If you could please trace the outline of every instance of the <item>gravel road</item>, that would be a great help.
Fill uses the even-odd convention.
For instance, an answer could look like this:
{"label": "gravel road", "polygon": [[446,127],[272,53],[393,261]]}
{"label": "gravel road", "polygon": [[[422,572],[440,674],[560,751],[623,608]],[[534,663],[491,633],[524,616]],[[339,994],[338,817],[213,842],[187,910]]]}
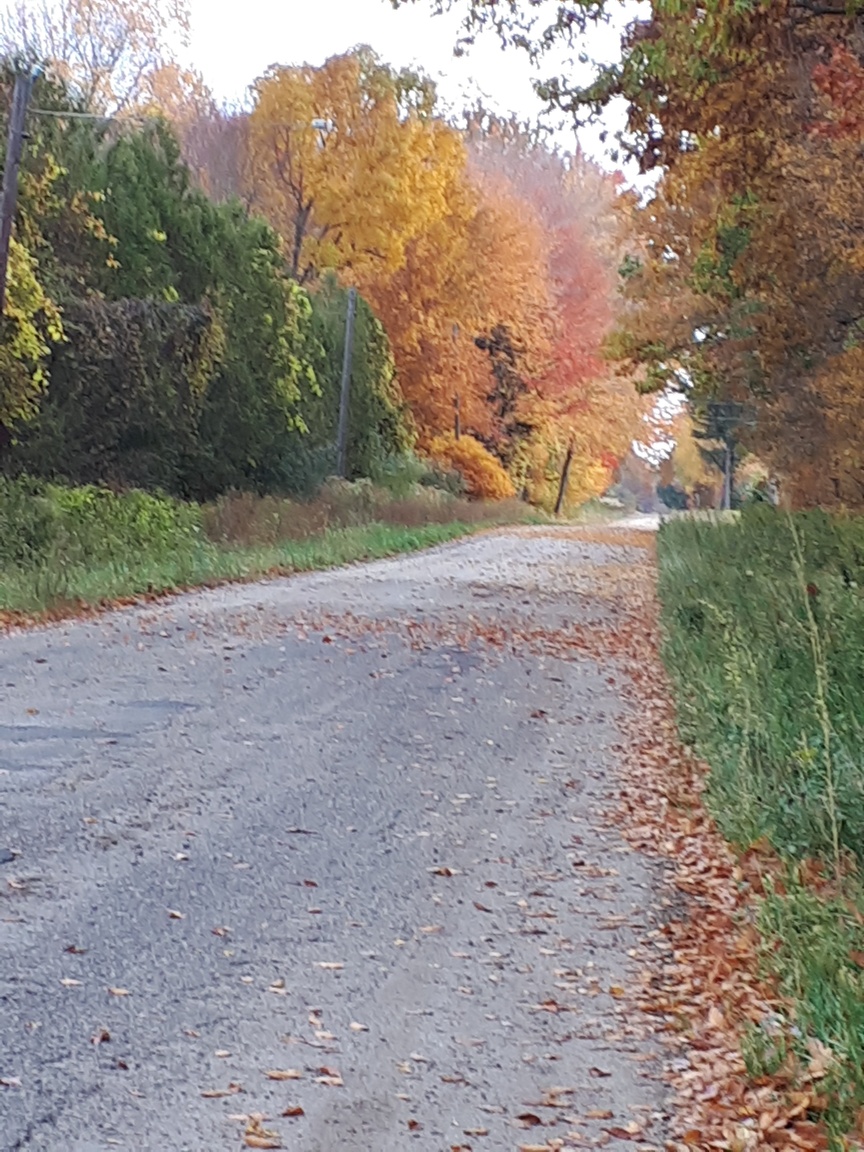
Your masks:
{"label": "gravel road", "polygon": [[550,638],[573,623],[603,625],[615,611],[600,592],[610,577],[625,581],[637,549],[591,542],[591,534],[542,527],[482,535],[424,553],[326,573],[218,589],[3,638],[0,711],[0,846],[16,853],[0,870],[0,1142],[2,1150],[203,1152],[242,1149],[251,1114],[296,1152],[473,1152],[594,1146],[662,1148],[664,1092],[657,1044],[622,994],[650,951],[662,896],[654,866],[628,849],[606,818],[614,802],[624,700],[613,668],[557,651]]}

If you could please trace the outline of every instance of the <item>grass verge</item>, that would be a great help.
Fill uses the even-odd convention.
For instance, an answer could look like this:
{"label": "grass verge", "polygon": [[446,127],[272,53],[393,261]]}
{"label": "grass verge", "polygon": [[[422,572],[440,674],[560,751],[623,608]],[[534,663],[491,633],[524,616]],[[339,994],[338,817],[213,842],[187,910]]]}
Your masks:
{"label": "grass verge", "polygon": [[864,737],[864,519],[812,513],[790,515],[765,508],[749,510],[734,522],[670,521],[660,531],[658,546],[665,662],[673,683],[680,731],[710,768],[706,801],[724,835],[742,851],[755,851],[774,861],[765,870],[757,917],[764,965],[789,1003],[785,1029],[769,1043],[755,1032],[746,1058],[754,1074],[779,1061],[790,1081],[804,1068],[821,1088],[808,1107],[824,1121],[838,1148],[849,1131],[864,1131]]}
{"label": "grass verge", "polygon": [[367,485],[332,485],[316,501],[302,504],[283,499],[239,494],[204,508],[141,492],[118,495],[96,488],[69,489],[23,482],[0,482],[0,610],[10,619],[58,612],[62,614],[107,602],[277,573],[299,572],[385,557],[441,543],[484,527],[529,517],[523,506],[470,503],[436,491],[420,491],[415,497],[395,497]]}

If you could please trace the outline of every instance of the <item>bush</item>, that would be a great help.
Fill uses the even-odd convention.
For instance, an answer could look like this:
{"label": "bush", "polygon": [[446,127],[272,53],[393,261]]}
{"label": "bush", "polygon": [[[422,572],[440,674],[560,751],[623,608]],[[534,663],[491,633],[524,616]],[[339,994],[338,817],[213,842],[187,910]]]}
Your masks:
{"label": "bush", "polygon": [[47,554],[55,535],[56,510],[46,496],[44,485],[28,479],[12,480],[0,477],[0,568],[15,566],[31,567],[40,563]]}
{"label": "bush", "polygon": [[512,482],[499,461],[478,441],[470,436],[462,436],[458,440],[449,435],[436,437],[429,446],[429,453],[433,460],[447,469],[456,471],[462,476],[467,494],[473,499],[502,500],[515,496],[515,490]]}
{"label": "bush", "polygon": [[375,484],[386,489],[396,497],[404,498],[416,493],[418,488],[439,489],[453,496],[461,496],[465,494],[465,486],[461,474],[454,470],[446,470],[409,452],[388,457],[372,471],[371,478]]}
{"label": "bush", "polygon": [[0,570],[84,567],[127,563],[132,556],[143,555],[157,561],[196,546],[200,539],[200,513],[197,507],[137,490],[121,495],[93,486],[73,488],[44,485],[26,478],[14,481],[0,478]]}

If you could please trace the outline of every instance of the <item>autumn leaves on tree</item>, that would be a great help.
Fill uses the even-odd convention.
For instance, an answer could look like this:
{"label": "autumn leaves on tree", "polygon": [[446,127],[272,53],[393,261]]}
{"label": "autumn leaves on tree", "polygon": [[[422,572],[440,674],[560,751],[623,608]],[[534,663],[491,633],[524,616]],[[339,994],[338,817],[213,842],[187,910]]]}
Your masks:
{"label": "autumn leaves on tree", "polygon": [[[275,67],[256,83],[254,106],[245,125],[243,194],[283,235],[292,276],[313,288],[325,268],[358,287],[380,318],[393,348],[400,387],[426,452],[453,430],[457,405],[461,433],[473,436],[501,462],[517,489],[548,504],[567,441],[575,437],[579,447],[571,499],[601,492],[635,428],[640,405],[629,389],[616,387],[600,355],[601,344],[613,321],[617,251],[615,182],[579,156],[562,157],[520,127],[477,114],[459,129],[438,114],[434,86],[424,77],[387,68],[369,49],[359,49],[319,67]],[[511,361],[508,396],[503,394],[493,346],[504,335]]]}
{"label": "autumn leaves on tree", "polygon": [[[43,0],[9,9],[0,29],[7,54],[47,61],[56,113],[108,112],[116,127],[90,129],[90,169],[81,174],[68,144],[74,121],[58,120],[60,136],[42,124],[29,156],[31,191],[40,147],[57,169],[45,177],[52,197],[78,175],[82,186],[69,190],[83,213],[74,230],[79,242],[89,226],[101,252],[93,266],[78,248],[72,259],[84,265],[72,295],[143,296],[203,307],[231,348],[239,297],[228,307],[225,287],[201,266],[190,276],[190,228],[202,250],[232,202],[275,230],[285,279],[332,329],[337,289],[357,288],[389,347],[395,374],[384,369],[378,387],[400,407],[398,436],[381,430],[382,452],[415,448],[461,473],[473,494],[493,497],[515,492],[550,506],[567,446],[575,450],[570,493],[572,504],[603,490],[638,426],[642,401],[611,375],[600,350],[614,320],[620,219],[616,181],[583,158],[551,150],[540,135],[477,111],[457,123],[441,114],[433,82],[412,70],[394,71],[364,46],[321,65],[273,66],[252,85],[249,110],[221,110],[200,77],[177,64],[165,44],[181,44],[189,28],[183,0],[74,0],[69,6]],[[19,347],[1,350],[30,384],[6,405],[9,422],[34,415],[43,381],[39,364],[59,332],[42,300],[36,253],[22,250],[14,254],[22,305]],[[283,337],[293,379],[309,378],[311,388],[290,393],[297,413],[286,421],[296,431],[315,427],[327,439],[330,367],[318,354],[316,319],[305,336],[296,326]],[[252,437],[230,474],[236,479],[293,474],[297,461],[277,466],[273,452],[308,457],[308,445],[264,449]],[[75,245],[45,220],[32,195],[24,197],[19,233],[54,237],[54,255],[68,260]],[[245,424],[258,403],[250,394],[247,414],[233,370],[229,387],[223,362],[212,387],[204,388],[202,412],[210,411],[221,388],[231,398],[232,424]],[[153,120],[167,124],[193,179],[188,188],[172,154],[174,145]],[[232,455],[227,440],[211,457]],[[231,271],[215,253],[211,266]],[[200,482],[177,483],[198,492]],[[137,206],[126,212],[121,195]]]}

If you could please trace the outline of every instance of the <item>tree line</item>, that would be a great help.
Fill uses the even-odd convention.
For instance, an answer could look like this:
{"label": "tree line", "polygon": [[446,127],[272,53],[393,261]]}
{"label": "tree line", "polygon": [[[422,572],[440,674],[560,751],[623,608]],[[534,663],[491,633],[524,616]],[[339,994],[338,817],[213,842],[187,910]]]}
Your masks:
{"label": "tree line", "polygon": [[[792,504],[860,507],[864,500],[864,187],[860,178],[864,117],[864,5],[860,0],[655,0],[624,31],[619,60],[596,69],[590,82],[578,85],[566,73],[551,77],[539,87],[548,100],[585,123],[616,103],[626,106],[627,124],[616,146],[652,179],[635,213],[632,249],[623,264],[624,304],[609,350],[647,392],[671,388],[685,395],[699,427],[710,423],[713,404],[736,404],[745,415],[738,438],[776,475]],[[469,38],[487,29],[542,56],[549,46],[571,43],[619,8],[609,0],[571,0],[567,3],[486,5],[479,0],[461,0]]]}
{"label": "tree line", "polygon": [[[0,339],[0,422],[4,472],[159,489],[201,500],[230,489],[308,492],[335,469],[335,439],[348,288],[360,292],[352,375],[348,469],[350,477],[373,476],[418,452],[441,472],[460,471],[478,495],[515,491],[543,505],[553,503],[562,460],[572,450],[571,500],[602,492],[638,426],[644,406],[626,375],[611,371],[602,352],[615,323],[623,231],[632,207],[616,179],[582,157],[551,148],[541,133],[475,108],[456,121],[443,115],[431,80],[413,71],[392,69],[365,47],[314,66],[275,66],[254,83],[248,109],[221,109],[200,78],[181,69],[162,49],[171,20],[182,30],[182,4],[126,5],[119,0],[74,0],[62,40],[50,0],[0,25],[7,58],[0,97],[8,109],[17,44],[47,63],[33,93],[11,257],[7,313]],[[116,17],[108,33],[82,17],[100,6]]]}

